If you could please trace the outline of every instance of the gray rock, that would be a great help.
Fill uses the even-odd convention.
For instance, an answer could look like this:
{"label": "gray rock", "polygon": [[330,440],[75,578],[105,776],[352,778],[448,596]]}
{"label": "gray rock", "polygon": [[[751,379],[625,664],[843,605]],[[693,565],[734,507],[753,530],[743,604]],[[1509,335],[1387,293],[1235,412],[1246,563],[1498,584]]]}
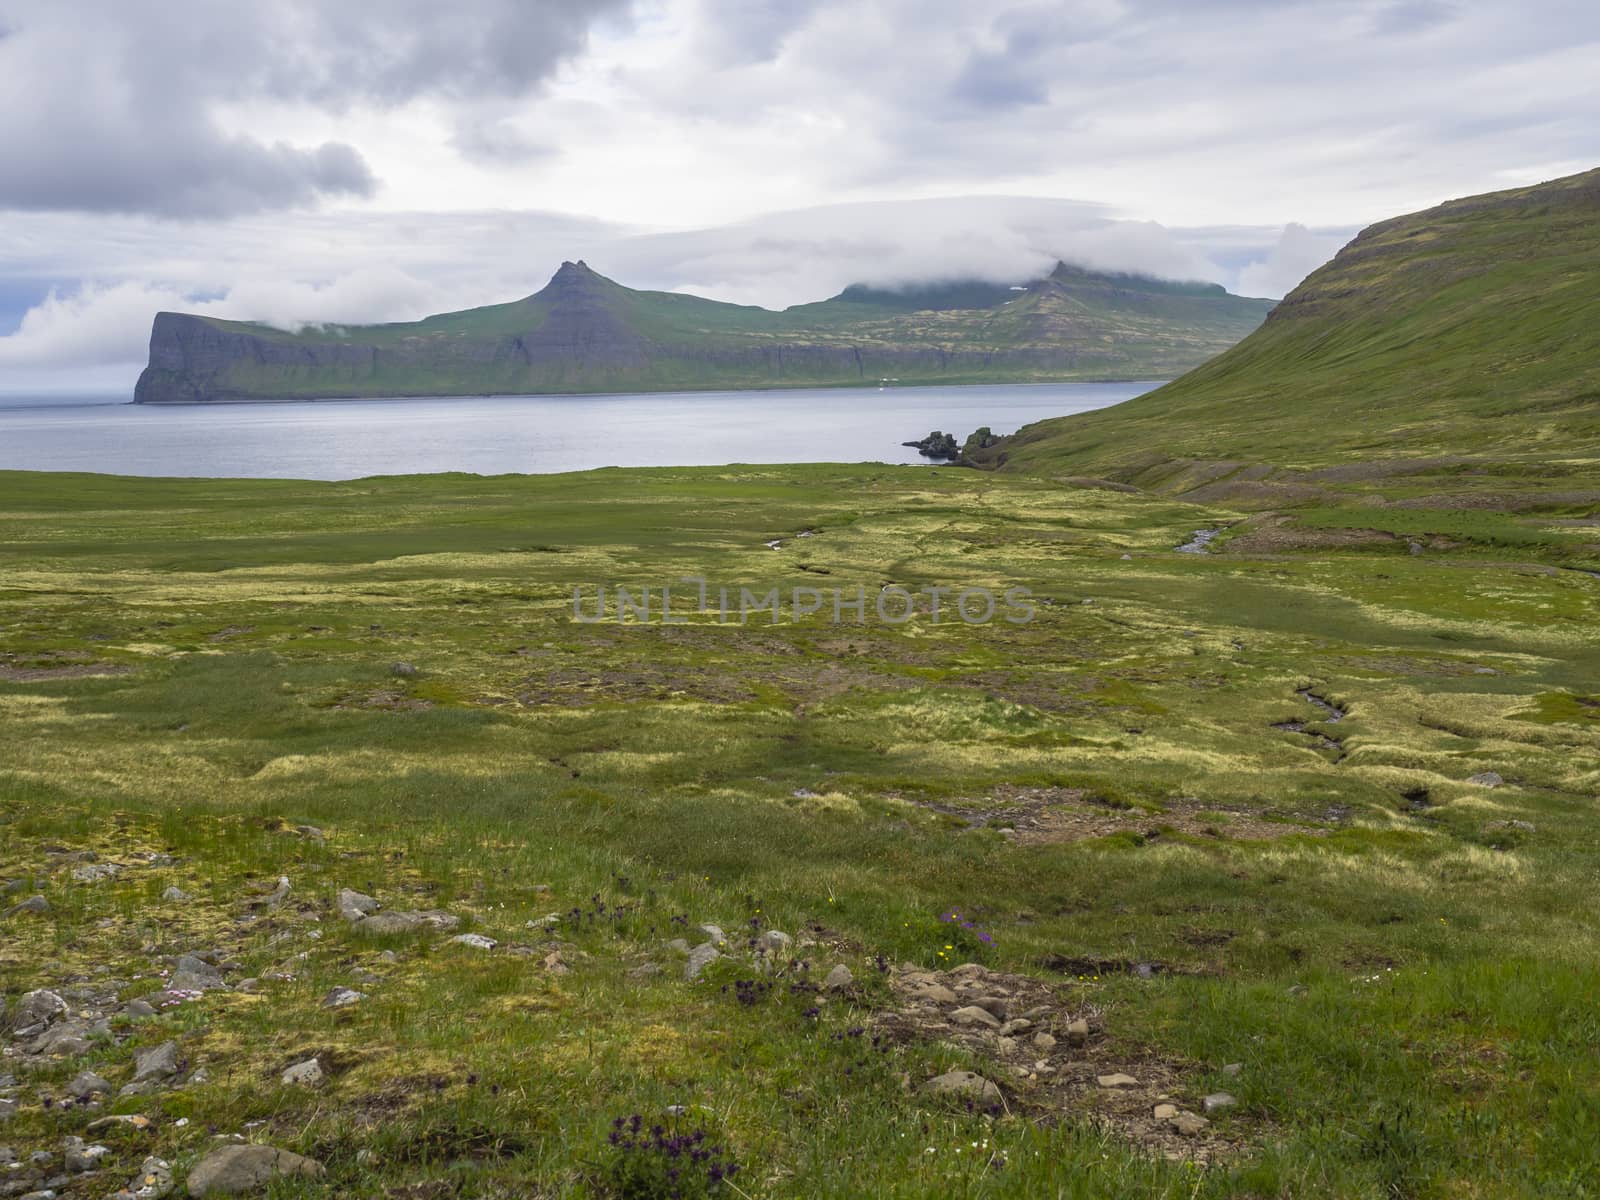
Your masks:
{"label": "gray rock", "polygon": [[326,1174],[321,1164],[314,1160],[269,1146],[236,1144],[221,1147],[208,1153],[189,1173],[186,1187],[190,1196],[196,1199],[212,1195],[235,1195],[260,1190],[277,1177],[320,1179]]}
{"label": "gray rock", "polygon": [[123,869],[121,865],[113,863],[96,863],[77,867],[72,872],[72,876],[75,881],[87,883],[99,882],[114,878],[121,873]]}
{"label": "gray rock", "polygon": [[973,1004],[988,1011],[999,1020],[1003,1022],[1006,1018],[1008,1010],[1007,1002],[1004,998],[993,996],[981,996],[973,1000]]}
{"label": "gray rock", "polygon": [[1234,1096],[1225,1092],[1219,1092],[1205,1096],[1202,1102],[1203,1109],[1207,1114],[1236,1106],[1237,1102]]}
{"label": "gray rock", "polygon": [[101,1159],[105,1158],[110,1152],[109,1147],[99,1144],[85,1145],[81,1138],[69,1136],[66,1140],[64,1151],[64,1162],[67,1172],[79,1174],[97,1169]]}
{"label": "gray rock", "polygon": [[1178,1115],[1179,1110],[1176,1105],[1169,1103],[1161,1103],[1154,1106],[1152,1115],[1156,1120],[1166,1121]]}
{"label": "gray rock", "polygon": [[284,1084],[312,1087],[319,1085],[325,1080],[325,1074],[318,1059],[314,1057],[292,1065],[283,1071],[281,1079]]}
{"label": "gray rock", "polygon": [[209,990],[227,989],[227,985],[220,971],[215,967],[194,955],[185,954],[178,959],[173,973],[168,982],[166,990],[174,992],[203,992]]}
{"label": "gray rock", "polygon": [[141,1020],[148,1019],[158,1015],[158,1011],[151,1004],[141,999],[135,999],[126,1006],[125,1013],[130,1019]]}
{"label": "gray rock", "polygon": [[653,962],[644,962],[629,969],[626,974],[629,979],[642,980],[658,976],[663,972],[660,964]]}
{"label": "gray rock", "polygon": [[322,1007],[330,1009],[338,1009],[348,1007],[357,1003],[366,998],[364,993],[347,987],[335,987],[327,994],[322,1002]]}
{"label": "gray rock", "polygon": [[382,906],[373,897],[348,889],[341,889],[338,893],[336,902],[339,915],[345,920],[352,923],[359,922],[378,911]]}
{"label": "gray rock", "polygon": [[113,1089],[110,1083],[92,1071],[86,1070],[79,1073],[67,1086],[67,1093],[70,1097],[82,1099],[97,1094],[111,1095]]}
{"label": "gray rock", "polygon": [[1139,1081],[1135,1078],[1124,1073],[1113,1073],[1109,1074],[1096,1076],[1096,1082],[1100,1087],[1115,1090],[1139,1087]]}
{"label": "gray rock", "polygon": [[1040,1032],[1035,1035],[1033,1039],[1033,1044],[1039,1051],[1047,1053],[1057,1045],[1057,1038],[1046,1032]]}
{"label": "gray rock", "polygon": [[393,663],[390,668],[390,673],[396,677],[407,678],[416,677],[419,673],[418,667],[410,663],[402,661]]}
{"label": "gray rock", "polygon": [[292,889],[291,883],[287,876],[280,876],[274,890],[261,899],[259,903],[268,910],[275,909],[283,904],[291,893]]}
{"label": "gray rock", "polygon": [[924,1086],[925,1090],[938,1094],[945,1094],[969,1097],[982,1101],[998,1101],[1002,1095],[996,1085],[982,1076],[968,1070],[952,1070],[928,1081]]}
{"label": "gray rock", "polygon": [[179,1049],[176,1041],[167,1041],[155,1047],[136,1052],[135,1057],[133,1083],[138,1084],[169,1079],[178,1073]]}
{"label": "gray rock", "polygon": [[1237,1076],[1241,1073],[1243,1064],[1238,1062],[1223,1065],[1222,1072],[1226,1075],[1232,1077]]}
{"label": "gray rock", "polygon": [[161,897],[162,901],[175,902],[184,902],[193,899],[190,894],[175,886],[170,886],[162,892]]}
{"label": "gray rock", "polygon": [[974,1004],[959,1009],[951,1014],[950,1019],[953,1024],[964,1027],[973,1028],[1000,1029],[1002,1023],[989,1011]]}
{"label": "gray rock", "polygon": [[666,948],[675,952],[687,955],[691,949],[686,939],[677,938],[671,940],[666,943]]}
{"label": "gray rock", "polygon": [[23,994],[10,1018],[18,1037],[27,1037],[35,1030],[41,1031],[69,1012],[69,1007],[61,995],[47,989],[40,989]]}
{"label": "gray rock", "polygon": [[726,936],[722,928],[714,924],[706,923],[697,927],[697,931],[713,944],[721,945],[727,941]]}
{"label": "gray rock", "polygon": [[849,988],[854,982],[853,974],[848,967],[843,964],[839,964],[832,968],[824,980],[824,989],[831,991],[839,991]]}
{"label": "gray rock", "polygon": [[1505,781],[1501,775],[1492,771],[1488,771],[1475,774],[1469,777],[1466,782],[1487,788],[1494,788],[1502,786]]}
{"label": "gray rock", "polygon": [[449,932],[459,927],[460,917],[437,910],[417,911],[392,911],[376,913],[367,917],[355,926],[361,932],[381,935],[417,932],[426,929],[444,932]]}
{"label": "gray rock", "polygon": [[18,1101],[8,1098],[0,1098],[0,1120],[5,1120],[14,1116],[18,1110]]}
{"label": "gray rock", "polygon": [[769,954],[777,954],[786,951],[792,943],[792,938],[787,933],[774,929],[770,929],[761,933],[756,940],[756,948],[759,952]]}
{"label": "gray rock", "polygon": [[1090,1028],[1086,1019],[1079,1018],[1069,1022],[1067,1029],[1068,1041],[1075,1046],[1082,1046],[1086,1044],[1090,1035]]}
{"label": "gray rock", "polygon": [[124,1189],[136,1200],[163,1200],[174,1190],[175,1184],[171,1163],[156,1156],[149,1156],[141,1164],[138,1175]]}
{"label": "gray rock", "polygon": [[696,980],[710,963],[721,957],[721,953],[715,944],[707,942],[690,951],[684,970],[684,979],[691,981]]}
{"label": "gray rock", "polygon": [[481,950],[493,950],[498,946],[498,942],[494,939],[481,934],[473,933],[467,933],[454,936],[448,940],[453,944],[457,944]]}
{"label": "gray rock", "polygon": [[1168,1123],[1171,1128],[1182,1136],[1191,1138],[1199,1136],[1209,1125],[1207,1119],[1191,1112],[1183,1111],[1174,1114],[1168,1119]]}
{"label": "gray rock", "polygon": [[51,913],[51,907],[44,895],[36,895],[15,905],[8,909],[5,915],[9,917],[20,915],[45,915]]}
{"label": "gray rock", "polygon": [[1000,1030],[1001,1036],[1011,1037],[1027,1032],[1033,1028],[1033,1022],[1024,1017],[1006,1021]]}

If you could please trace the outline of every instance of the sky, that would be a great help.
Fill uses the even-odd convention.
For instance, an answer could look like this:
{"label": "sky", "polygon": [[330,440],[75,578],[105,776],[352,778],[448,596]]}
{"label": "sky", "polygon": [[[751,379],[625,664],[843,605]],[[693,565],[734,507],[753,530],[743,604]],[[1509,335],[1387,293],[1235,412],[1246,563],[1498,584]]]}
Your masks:
{"label": "sky", "polygon": [[1281,297],[1367,223],[1455,197],[1540,181],[1600,166],[1600,7],[1587,0],[451,0],[352,4],[345,0],[0,0],[0,391],[130,388],[144,357],[151,316],[164,307],[281,324],[399,320],[531,294],[564,260],[579,258],[623,283],[777,307],[822,298],[855,281],[889,286],[958,278],[1021,282],[1063,258],[1091,267],[1215,281],[1244,294]]}

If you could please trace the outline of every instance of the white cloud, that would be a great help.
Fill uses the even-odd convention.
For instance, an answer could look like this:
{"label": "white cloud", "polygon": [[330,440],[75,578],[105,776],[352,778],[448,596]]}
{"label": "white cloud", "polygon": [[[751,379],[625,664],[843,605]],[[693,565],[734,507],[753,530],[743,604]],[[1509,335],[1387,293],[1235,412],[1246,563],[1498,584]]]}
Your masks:
{"label": "white cloud", "polygon": [[1284,228],[1277,243],[1266,258],[1252,263],[1239,272],[1238,288],[1242,295],[1281,298],[1301,282],[1306,276],[1332,258],[1344,242],[1339,237],[1315,233],[1299,223],[1291,223]]}

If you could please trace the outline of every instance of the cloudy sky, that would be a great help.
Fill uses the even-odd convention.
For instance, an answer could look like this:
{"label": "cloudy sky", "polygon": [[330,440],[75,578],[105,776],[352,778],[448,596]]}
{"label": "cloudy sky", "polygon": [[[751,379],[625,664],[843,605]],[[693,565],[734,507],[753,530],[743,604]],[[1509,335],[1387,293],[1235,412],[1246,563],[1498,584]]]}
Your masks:
{"label": "cloudy sky", "polygon": [[891,283],[968,276],[1021,280],[1061,256],[1098,267],[1218,281],[1246,294],[1280,296],[1366,222],[1451,198],[1600,166],[1600,9],[1589,0],[458,0],[391,0],[380,6],[337,0],[0,0],[0,390],[132,385],[154,310],[177,307],[278,323],[405,319],[536,291],[562,259],[580,257],[621,281],[779,307],[828,295],[852,280]]}

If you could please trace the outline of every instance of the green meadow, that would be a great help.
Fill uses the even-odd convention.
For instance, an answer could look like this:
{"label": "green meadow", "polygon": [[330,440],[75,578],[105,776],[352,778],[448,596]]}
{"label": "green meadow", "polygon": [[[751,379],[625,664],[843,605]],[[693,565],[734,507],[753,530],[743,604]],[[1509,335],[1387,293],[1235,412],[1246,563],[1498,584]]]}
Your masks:
{"label": "green meadow", "polygon": [[[434,476],[323,483],[0,474],[0,913],[38,894],[50,910],[0,919],[0,1026],[40,987],[111,1015],[81,1049],[0,1060],[15,1107],[0,1142],[20,1152],[82,1134],[110,1153],[70,1196],[112,1193],[153,1153],[183,1171],[226,1133],[314,1156],[326,1182],[276,1181],[274,1196],[1164,1197],[1569,1198],[1600,1195],[1600,951],[1594,916],[1600,764],[1600,594],[1591,506],[1489,513],[1330,503],[1285,518],[1009,474],[931,468],[794,466],[610,471],[543,477]],[[867,618],[758,613],[742,624],[687,607],[691,575],[734,590],[863,589]],[[903,624],[877,616],[883,587],[1031,590],[1034,619],[969,624],[923,600]],[[432,928],[375,934],[337,912],[346,887],[395,910],[443,911],[497,944],[484,950]],[[668,1137],[702,1131],[717,1155],[668,1184],[659,1154],[612,1141],[633,1114]],[[674,620],[580,622],[600,586],[673,591]],[[183,954],[204,954],[230,985],[127,1016]],[[920,992],[942,987],[1006,1000],[1006,1031],[964,1025]],[[137,1052],[172,1040],[183,1065],[165,1087],[121,1096]],[[691,981],[679,947],[719,925],[719,957]],[[926,1083],[952,1069],[977,1072],[992,1090],[941,1095]],[[101,1102],[61,1103],[85,1068],[112,1085]],[[284,1069],[315,1056],[324,1077],[314,1088],[282,1082]],[[1153,1113],[1161,1103],[1207,1118],[1184,1133]],[[1220,529],[1209,553],[1175,553],[1198,529]]]}

